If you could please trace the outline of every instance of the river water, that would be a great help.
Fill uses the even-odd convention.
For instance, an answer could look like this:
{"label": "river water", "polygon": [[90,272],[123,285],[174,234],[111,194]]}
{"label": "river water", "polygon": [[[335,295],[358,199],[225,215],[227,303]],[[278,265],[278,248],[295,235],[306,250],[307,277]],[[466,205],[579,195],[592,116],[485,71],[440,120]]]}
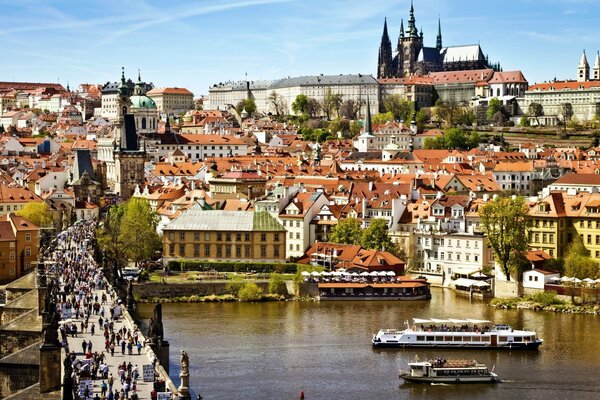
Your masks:
{"label": "river water", "polygon": [[[452,291],[433,288],[430,302],[344,301],[318,302],[226,303],[163,304],[164,335],[171,345],[171,375],[178,385],[179,351],[184,348],[190,356],[191,388],[205,399],[298,399],[300,391],[304,391],[306,399],[403,399],[416,398],[439,399],[600,399],[600,317],[585,315],[569,315],[535,312],[527,310],[497,310],[482,302],[456,297]],[[544,341],[538,352],[473,350],[373,349],[370,342],[372,334],[381,328],[402,328],[405,321],[414,317],[486,319],[535,330]],[[474,358],[493,367],[504,382],[496,385],[403,385],[398,377],[398,370],[407,368],[406,363],[414,359],[417,353],[421,359],[440,356],[448,358]],[[140,318],[149,318],[152,313],[152,304],[139,304]]]}

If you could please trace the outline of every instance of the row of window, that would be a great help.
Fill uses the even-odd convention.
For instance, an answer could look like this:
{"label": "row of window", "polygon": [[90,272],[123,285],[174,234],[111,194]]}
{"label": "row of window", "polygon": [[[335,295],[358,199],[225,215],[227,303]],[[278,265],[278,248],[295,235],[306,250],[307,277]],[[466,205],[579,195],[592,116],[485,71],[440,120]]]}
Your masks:
{"label": "row of window", "polygon": [[[165,146],[164,145],[163,150],[175,150],[179,149],[181,150],[185,150],[185,146]],[[203,150],[209,150],[209,147],[210,147],[210,150],[216,150],[216,146],[214,145],[211,146],[202,146],[196,145],[194,150],[200,150],[201,146]],[[223,145],[219,145],[219,150],[229,150],[233,149],[238,150],[238,146],[232,146],[228,145],[224,146],[226,147],[225,149]],[[194,146],[188,145],[186,150],[192,150]]]}
{"label": "row of window", "polygon": [[3,212],[5,209],[6,207],[6,211],[16,211],[20,210],[23,206],[24,205],[9,205],[3,206],[5,205],[0,205],[0,212]]}
{"label": "row of window", "polygon": [[[447,252],[447,260],[452,261],[462,261],[461,253],[454,254],[453,252]],[[446,255],[445,252],[433,252],[433,260],[445,260]],[[465,258],[464,261],[471,262],[469,261],[477,262],[480,260],[478,255],[465,254]],[[428,252],[424,252],[421,250],[417,250],[417,258],[422,258]]]}
{"label": "row of window", "polygon": [[[235,257],[239,258],[244,257],[248,258],[252,256],[252,248],[248,245],[243,246],[241,245],[216,245],[216,252],[214,254],[217,258],[222,257],[231,258],[235,253]],[[213,257],[213,253],[211,251],[211,245],[203,245],[204,249],[203,257]],[[200,250],[201,252],[201,245],[197,244],[193,244],[193,257],[201,257]],[[183,257],[187,256],[186,251],[186,244],[179,244],[179,251],[178,256]],[[267,245],[260,245],[260,257],[267,257]],[[273,245],[273,257],[280,257],[280,245]],[[169,244],[169,255],[175,256],[176,244]]]}
{"label": "row of window", "polygon": [[[463,240],[466,248],[470,248],[471,240],[465,240],[454,239],[454,242],[453,239],[435,238],[434,237],[433,242],[434,245],[439,245],[443,246],[446,241],[448,247],[452,246],[455,242],[455,247],[460,248]],[[430,237],[423,237],[418,236],[417,239],[417,244],[422,244],[426,246],[430,244]],[[478,250],[479,247],[479,241],[473,241],[473,247]]]}
{"label": "row of window", "polygon": [[[224,240],[231,243],[234,238],[236,242],[251,242],[251,233],[233,233],[227,232],[223,233],[218,231],[216,234],[216,241],[220,242]],[[200,241],[202,236],[201,231],[193,231],[193,241]],[[180,231],[177,236],[180,241],[185,241],[187,236],[185,231]],[[215,233],[209,232],[204,232],[203,236],[205,241],[210,241],[212,236]],[[279,242],[280,238],[280,233],[273,233],[272,240],[275,242]],[[265,242],[268,240],[267,233],[260,233],[260,241]],[[168,235],[170,241],[174,241],[176,236],[175,232],[169,232]]]}

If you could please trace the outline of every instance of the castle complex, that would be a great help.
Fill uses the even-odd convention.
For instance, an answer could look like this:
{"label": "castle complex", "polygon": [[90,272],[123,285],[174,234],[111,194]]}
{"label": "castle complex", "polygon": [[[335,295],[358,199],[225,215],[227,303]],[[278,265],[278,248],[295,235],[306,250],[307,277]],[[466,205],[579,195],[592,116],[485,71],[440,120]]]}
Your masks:
{"label": "castle complex", "polygon": [[400,32],[395,51],[392,51],[392,45],[388,34],[387,19],[385,22],[379,52],[377,78],[403,78],[414,74],[424,75],[430,72],[468,70],[474,70],[490,68],[500,70],[500,64],[491,65],[478,44],[448,47],[443,47],[442,43],[441,22],[438,20],[438,31],[435,47],[425,47],[423,30],[419,32],[416,26],[412,0],[408,22],[408,29],[404,29],[403,21],[401,21]]}

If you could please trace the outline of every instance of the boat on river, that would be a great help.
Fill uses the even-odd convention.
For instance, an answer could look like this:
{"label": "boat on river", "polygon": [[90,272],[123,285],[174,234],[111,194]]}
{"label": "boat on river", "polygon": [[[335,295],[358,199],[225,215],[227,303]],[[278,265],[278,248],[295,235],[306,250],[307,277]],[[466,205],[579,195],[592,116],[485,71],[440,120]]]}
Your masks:
{"label": "boat on river", "polygon": [[424,319],[414,318],[412,326],[406,321],[406,329],[402,330],[392,329],[382,329],[372,336],[372,343],[374,347],[397,347],[401,348],[410,347],[432,348],[493,349],[537,350],[544,340],[539,338],[535,331],[517,330],[506,324],[494,324],[486,320],[464,319]]}
{"label": "boat on river", "polygon": [[494,371],[490,371],[485,364],[480,363],[475,360],[447,360],[442,357],[430,360],[421,362],[417,360],[408,364],[410,369],[406,372],[401,370],[399,374],[400,379],[410,383],[436,383],[451,384],[494,383],[499,382],[498,376]]}

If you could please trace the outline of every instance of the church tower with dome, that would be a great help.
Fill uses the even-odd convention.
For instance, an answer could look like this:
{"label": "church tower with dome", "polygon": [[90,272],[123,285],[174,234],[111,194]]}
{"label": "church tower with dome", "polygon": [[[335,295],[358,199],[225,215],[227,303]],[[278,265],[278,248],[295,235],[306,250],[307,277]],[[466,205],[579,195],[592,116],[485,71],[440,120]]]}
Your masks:
{"label": "church tower with dome", "polygon": [[131,112],[135,118],[137,133],[146,137],[154,136],[157,132],[159,115],[155,101],[146,95],[147,86],[141,79],[141,74],[138,69],[138,79],[133,91],[133,95],[130,97],[131,105]]}

